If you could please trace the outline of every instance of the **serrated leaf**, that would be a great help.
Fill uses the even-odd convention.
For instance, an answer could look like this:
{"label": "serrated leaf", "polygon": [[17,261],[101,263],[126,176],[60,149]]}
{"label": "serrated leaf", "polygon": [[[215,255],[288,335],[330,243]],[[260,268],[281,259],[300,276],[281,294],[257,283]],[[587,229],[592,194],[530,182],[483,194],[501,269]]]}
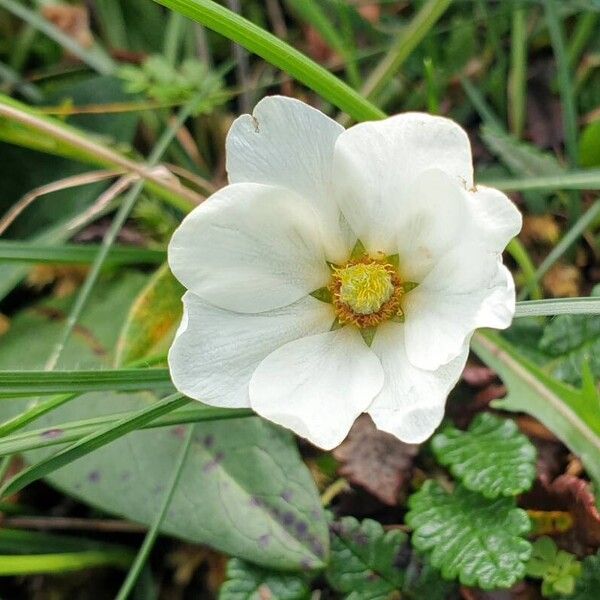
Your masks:
{"label": "serrated leaf", "polygon": [[181,300],[184,290],[180,283],[172,275],[167,264],[163,264],[153,275],[133,303],[128,314],[117,344],[116,359],[116,365],[125,365],[131,362],[150,356],[155,356],[166,352],[173,338],[181,317],[183,308]]}
{"label": "serrated leaf", "polygon": [[529,532],[530,522],[526,512],[516,507],[514,498],[501,498],[490,500],[461,486],[457,487],[452,493],[447,492],[436,482],[428,480],[419,491],[411,496],[408,503],[410,510],[405,519],[408,525],[413,528],[412,544],[419,551],[427,554],[433,566],[440,569],[443,577],[447,579],[459,579],[463,585],[478,586],[483,589],[508,588],[525,576],[525,562],[530,558],[531,544],[521,536]]}
{"label": "serrated leaf", "polygon": [[230,559],[227,568],[227,579],[221,587],[219,593],[219,600],[262,600],[266,599],[279,600],[305,600],[311,596],[307,578],[301,575],[289,574],[271,571],[238,559]]}
{"label": "serrated leaf", "polygon": [[[559,379],[575,385],[581,385],[583,365],[587,364],[596,380],[600,379],[600,317],[596,315],[560,315],[553,319],[546,327],[539,343],[539,348],[550,357],[552,373]],[[600,296],[600,286],[596,286],[592,292],[592,296]]]}
{"label": "serrated leaf", "polygon": [[582,563],[582,570],[580,575],[577,579],[574,594],[560,597],[570,600],[598,600],[598,596],[600,588],[600,551],[595,555],[586,557]]}
{"label": "serrated leaf", "polygon": [[540,367],[524,356],[509,342],[498,334],[488,331],[480,331],[473,337],[472,348],[486,364],[497,372],[509,390],[507,396],[501,400],[495,400],[491,406],[504,410],[528,413],[540,421],[566,444],[582,461],[588,473],[596,482],[600,482],[600,399],[597,390],[591,385],[579,390],[555,379]]}
{"label": "serrated leaf", "polygon": [[[195,426],[194,440],[180,481],[163,524],[163,531],[194,543],[205,543],[226,552],[271,567],[291,570],[322,566],[328,552],[329,536],[318,493],[290,434],[257,418],[201,423]],[[187,426],[173,426],[159,429],[133,432],[53,473],[49,481],[64,492],[98,508],[146,524],[153,523]],[[98,287],[64,352],[60,366],[66,368],[102,368],[112,364],[114,347],[120,326],[133,300],[148,281],[140,273],[130,273]],[[69,303],[68,299],[37,304],[15,316],[0,345],[0,369],[42,368],[64,324]],[[62,433],[54,428],[57,424],[120,412],[138,410],[157,399],[149,394],[119,394],[107,392],[100,394],[84,394],[32,424],[34,429],[45,428],[57,437]],[[27,401],[0,402],[0,420],[20,411]],[[26,457],[29,462],[41,460],[53,453],[56,446],[29,452]]]}
{"label": "serrated leaf", "polygon": [[480,413],[474,420],[467,431],[462,431],[450,425],[432,439],[432,448],[439,462],[448,467],[453,475],[469,490],[481,493],[488,498],[494,498],[500,496],[514,496],[530,488],[535,477],[536,450],[527,437],[520,433],[514,421],[497,417],[490,413]]}
{"label": "serrated leaf", "polygon": [[386,600],[393,592],[401,590],[404,583],[404,571],[410,559],[410,551],[407,546],[408,536],[400,530],[393,530],[386,533],[380,523],[367,518],[361,522],[352,517],[345,517],[330,524],[331,540],[331,557],[326,573],[327,579],[331,586],[348,600]]}

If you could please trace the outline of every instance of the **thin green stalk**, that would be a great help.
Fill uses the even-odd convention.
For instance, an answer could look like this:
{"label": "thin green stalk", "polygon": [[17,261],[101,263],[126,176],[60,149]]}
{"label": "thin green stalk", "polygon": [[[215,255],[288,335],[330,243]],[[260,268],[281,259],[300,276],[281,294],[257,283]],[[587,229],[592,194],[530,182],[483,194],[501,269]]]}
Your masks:
{"label": "thin green stalk", "polygon": [[0,399],[21,396],[46,395],[64,393],[84,393],[102,391],[127,391],[131,392],[159,388],[173,388],[168,369],[164,368],[141,369],[105,369],[70,371],[0,371]]}
{"label": "thin green stalk", "polygon": [[105,75],[112,74],[116,68],[116,63],[98,45],[91,49],[87,49],[82,46],[72,37],[66,34],[36,12],[26,7],[23,3],[19,3],[14,0],[0,0],[0,7],[12,13],[42,32],[61,46],[77,57],[90,67],[100,73]]}
{"label": "thin green stalk", "polygon": [[593,315],[600,314],[600,298],[596,297],[584,297],[580,298],[567,298],[521,301],[517,302],[515,318],[539,316],[550,316],[566,314],[578,314]]}
{"label": "thin green stalk", "polygon": [[65,404],[80,395],[72,392],[72,394],[60,394],[44,400],[36,402],[26,410],[0,424],[0,437],[4,437],[24,428],[33,421]]}
{"label": "thin green stalk", "polygon": [[516,237],[511,240],[507,246],[507,251],[519,266],[525,279],[525,284],[524,289],[530,290],[533,299],[543,299],[543,293],[536,277],[536,271],[535,266],[529,255],[526,248],[519,239]]}
{"label": "thin green stalk", "polygon": [[482,94],[472,83],[468,78],[461,76],[460,81],[464,91],[478,114],[481,118],[488,126],[493,127],[501,131],[505,130],[503,124],[492,110]]}
{"label": "thin green stalk", "polygon": [[173,468],[173,475],[165,493],[160,507],[150,528],[147,533],[135,559],[128,572],[127,576],[116,597],[116,600],[126,600],[131,593],[142,571],[158,535],[163,521],[166,515],[181,476],[192,443],[194,431],[194,427],[190,425]]}
{"label": "thin green stalk", "polygon": [[369,99],[376,99],[388,83],[398,72],[401,66],[449,7],[452,0],[428,0],[407,26],[400,33],[381,62],[374,69],[362,89],[363,95]]}
{"label": "thin green stalk", "polygon": [[[0,260],[4,262],[19,262],[45,264],[55,264],[59,263],[74,264],[80,263],[85,264],[93,262],[100,248],[98,244],[68,244],[57,246],[12,240],[0,240]],[[124,246],[113,246],[106,257],[105,266],[114,266],[136,264],[162,264],[166,259],[166,251],[162,250]]]}
{"label": "thin green stalk", "polygon": [[[68,316],[65,326],[57,343],[46,364],[46,370],[51,370],[55,368],[69,338],[79,318],[103,267],[105,261],[120,231],[131,212],[144,185],[143,180],[139,180],[131,189],[125,197],[104,238],[101,246],[82,287]],[[149,157],[147,163],[148,168],[156,165],[172,141],[181,126],[193,112],[203,95],[197,93],[179,112],[176,119],[163,133]]]}
{"label": "thin green stalk", "polygon": [[37,86],[22,78],[19,73],[3,63],[0,62],[0,78],[23,95],[28,101],[35,103],[41,102],[44,96]]}
{"label": "thin green stalk", "polygon": [[0,559],[0,576],[11,576],[56,573],[61,573],[104,566],[112,566],[125,569],[131,564],[132,554],[127,551],[107,551],[87,550],[80,552],[69,552],[53,554],[15,555],[3,555]]}
{"label": "thin green stalk", "polygon": [[600,190],[600,169],[585,170],[568,172],[555,175],[547,175],[535,177],[531,177],[489,180],[480,182],[505,191],[553,190]]}
{"label": "thin green stalk", "polygon": [[574,87],[571,78],[568,56],[565,47],[563,25],[559,15],[556,0],[544,0],[546,19],[557,67],[559,92],[561,97],[566,150],[572,168],[578,165],[578,135],[577,114],[574,93]]}
{"label": "thin green stalk", "polygon": [[185,30],[186,20],[178,13],[171,13],[168,20],[164,39],[163,52],[164,56],[172,66],[176,66],[179,51]]}
{"label": "thin green stalk", "polygon": [[[112,425],[123,419],[127,412],[77,421],[56,424],[45,428],[18,433],[0,439],[0,457],[10,456],[14,454],[20,454],[33,450],[71,443],[79,441],[85,437],[96,433],[102,428]],[[154,429],[184,424],[255,417],[254,413],[248,409],[229,409],[204,406],[200,408],[188,409],[174,411],[138,428],[141,429]]]}
{"label": "thin green stalk", "polygon": [[190,400],[177,393],[120,419],[115,423],[105,427],[94,433],[87,436],[57,453],[26,468],[2,486],[0,490],[0,497],[4,497],[14,494],[33,482],[76,460],[141,427],[163,415],[173,411],[188,403]]}
{"label": "thin green stalk", "polygon": [[180,13],[228,38],[244,47],[308,86],[325,99],[358,120],[379,119],[385,117],[384,113],[354,90],[325,69],[269,32],[211,0],[154,0],[154,1]]}
{"label": "thin green stalk", "polygon": [[509,120],[511,133],[519,139],[522,137],[525,123],[526,102],[527,54],[527,9],[521,5],[513,10],[511,40],[511,63],[508,83],[509,109]]}
{"label": "thin green stalk", "polygon": [[590,40],[598,31],[598,23],[600,20],[600,12],[589,11],[583,13],[577,18],[577,22],[569,43],[567,51],[569,65],[571,69],[575,68],[587,44]]}
{"label": "thin green stalk", "polygon": [[585,231],[600,215],[600,200],[597,200],[577,221],[568,231],[546,257],[536,270],[528,286],[524,287],[519,295],[519,300],[524,299],[531,290],[531,284],[537,284],[561,256],[566,253],[569,249]]}

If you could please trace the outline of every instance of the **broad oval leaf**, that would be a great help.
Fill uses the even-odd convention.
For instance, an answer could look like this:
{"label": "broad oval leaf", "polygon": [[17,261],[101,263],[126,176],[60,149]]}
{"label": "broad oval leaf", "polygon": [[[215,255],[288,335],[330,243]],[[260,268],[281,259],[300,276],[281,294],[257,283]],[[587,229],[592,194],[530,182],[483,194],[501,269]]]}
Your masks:
{"label": "broad oval leaf", "polygon": [[474,420],[467,431],[462,431],[451,426],[447,427],[432,439],[432,448],[439,462],[448,467],[454,476],[469,490],[479,492],[488,498],[494,498],[500,496],[514,496],[530,488],[535,477],[536,450],[527,437],[520,433],[514,421],[497,417],[490,413],[481,413]]}
{"label": "broad oval leaf", "polygon": [[431,564],[441,570],[442,576],[448,579],[458,578],[463,585],[478,586],[483,589],[508,588],[525,576],[525,564],[531,554],[531,544],[522,537],[530,528],[529,517],[525,511],[516,507],[514,498],[501,498],[490,500],[461,486],[457,487],[452,493],[447,492],[436,482],[429,480],[409,500],[409,511],[405,520],[414,530],[412,541],[414,548],[429,555]]}
{"label": "broad oval leaf", "polygon": [[[165,532],[196,543],[205,543],[228,553],[271,567],[289,570],[322,566],[327,557],[329,544],[327,526],[314,483],[299,455],[293,437],[256,417],[195,425],[194,441],[180,481],[162,528]],[[105,511],[147,524],[153,522],[185,434],[186,426],[172,427],[133,432],[53,473],[48,480],[63,491]],[[133,300],[148,280],[137,273],[132,273],[97,288],[64,354],[60,366],[64,368],[102,368],[112,364],[112,352],[120,326]],[[0,369],[41,368],[64,322],[67,306],[66,301],[52,301],[32,306],[15,317],[0,346]],[[32,424],[35,429],[46,427],[48,435],[61,436],[52,425],[114,413],[138,410],[157,399],[150,394],[119,394],[107,392],[83,395]],[[25,406],[24,401],[0,402],[1,418],[7,418]],[[54,448],[42,448],[26,454],[29,462],[48,457]]]}

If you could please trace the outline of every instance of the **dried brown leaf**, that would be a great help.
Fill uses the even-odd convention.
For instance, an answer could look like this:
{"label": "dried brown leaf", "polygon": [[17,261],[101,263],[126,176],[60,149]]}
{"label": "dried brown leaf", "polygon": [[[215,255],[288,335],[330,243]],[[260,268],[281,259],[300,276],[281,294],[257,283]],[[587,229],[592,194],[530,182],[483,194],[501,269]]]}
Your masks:
{"label": "dried brown leaf", "polygon": [[405,444],[390,434],[377,430],[370,417],[362,415],[355,423],[346,439],[333,453],[335,458],[341,463],[338,473],[354,484],[362,487],[382,502],[389,505],[395,505],[398,500],[404,486],[408,483],[412,470],[414,458],[418,452],[418,445]]}
{"label": "dried brown leaf", "polygon": [[543,279],[544,288],[554,297],[576,297],[580,295],[581,277],[580,270],[575,266],[562,263],[557,263],[550,269]]}

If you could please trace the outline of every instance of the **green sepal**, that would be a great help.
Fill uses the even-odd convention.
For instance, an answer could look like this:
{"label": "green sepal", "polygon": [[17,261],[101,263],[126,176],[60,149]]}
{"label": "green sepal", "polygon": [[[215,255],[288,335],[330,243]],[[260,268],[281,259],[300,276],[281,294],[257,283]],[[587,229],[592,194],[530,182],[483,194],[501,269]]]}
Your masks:
{"label": "green sepal", "polygon": [[367,346],[371,347],[377,328],[375,327],[363,327],[365,328],[360,328],[360,332],[363,339],[367,345]]}
{"label": "green sepal", "polygon": [[364,245],[360,239],[357,239],[355,244],[351,253],[350,259],[355,260],[360,259],[364,257],[368,254]]}
{"label": "green sepal", "polygon": [[331,304],[333,302],[333,298],[331,292],[327,286],[324,286],[310,293],[311,296],[323,302]]}

